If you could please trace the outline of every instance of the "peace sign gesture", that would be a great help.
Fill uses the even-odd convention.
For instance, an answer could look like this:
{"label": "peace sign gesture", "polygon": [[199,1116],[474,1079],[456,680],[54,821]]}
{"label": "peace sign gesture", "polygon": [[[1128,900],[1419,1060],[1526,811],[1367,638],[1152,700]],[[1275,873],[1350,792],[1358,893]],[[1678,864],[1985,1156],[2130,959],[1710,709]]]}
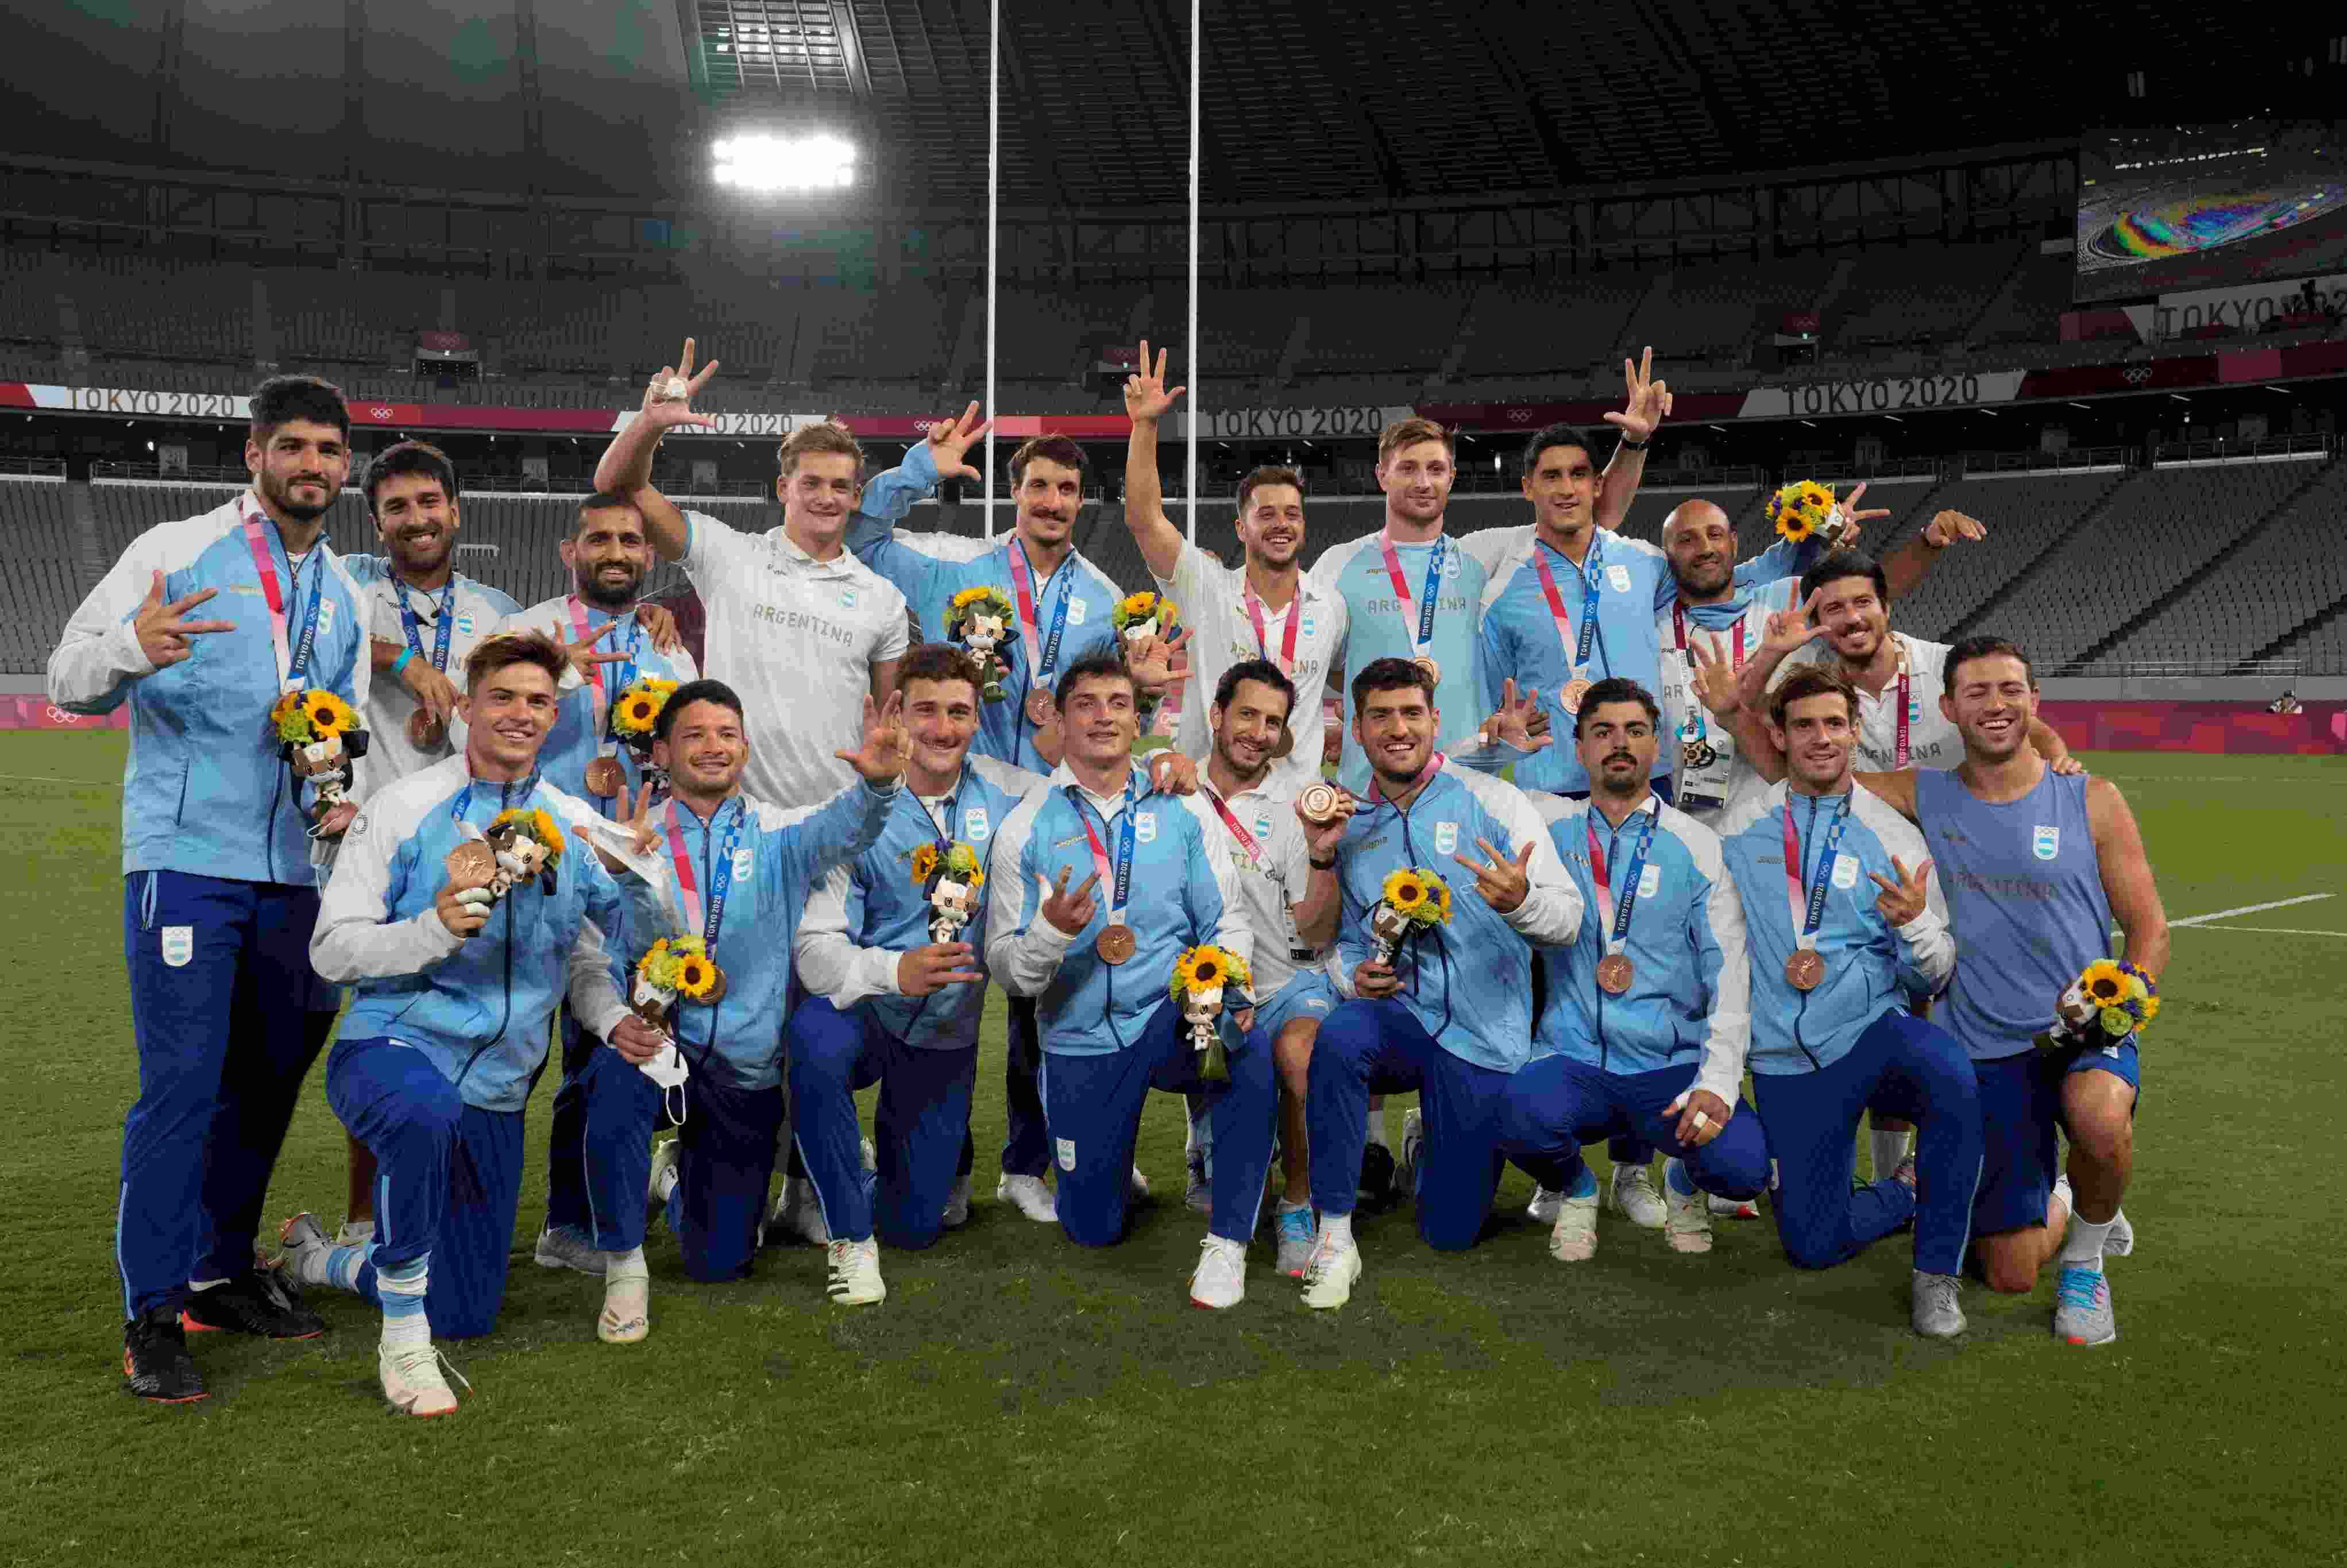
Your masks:
{"label": "peace sign gesture", "polygon": [[1521,907],[1530,889],[1528,866],[1535,845],[1530,837],[1513,858],[1504,856],[1486,838],[1479,837],[1475,843],[1490,858],[1488,863],[1480,863],[1462,855],[1452,856],[1455,862],[1476,876],[1476,891],[1494,911],[1506,916]]}
{"label": "peace sign gesture", "polygon": [[1735,714],[1740,704],[1737,676],[1729,656],[1715,634],[1707,637],[1699,635],[1689,639],[1687,650],[1691,664],[1691,683],[1697,697],[1713,715],[1726,723]]}
{"label": "peace sign gesture", "polygon": [[[662,834],[651,821],[655,792],[651,782],[644,783],[639,794],[632,794],[623,784],[616,799],[617,812],[615,822],[630,837],[629,853],[641,856],[651,854],[658,845]],[[630,874],[629,864],[604,843],[598,834],[591,832],[586,835],[599,860],[615,876]]]}
{"label": "peace sign gesture", "polygon": [[1500,741],[1522,753],[1531,753],[1551,745],[1554,739],[1548,727],[1536,688],[1528,689],[1519,697],[1513,678],[1505,680],[1501,702],[1482,728],[1486,744]]}
{"label": "peace sign gesture", "polygon": [[706,384],[719,366],[713,360],[696,374],[693,370],[695,342],[689,337],[684,342],[677,365],[661,367],[648,383],[640,416],[663,431],[683,425],[708,425],[715,423],[713,417],[692,411],[691,399]]}
{"label": "peace sign gesture", "polygon": [[582,681],[594,680],[597,666],[612,662],[625,662],[626,653],[594,649],[592,645],[610,632],[619,622],[615,618],[591,629],[582,637],[560,644],[572,669]]}
{"label": "peace sign gesture", "polygon": [[980,404],[973,399],[958,420],[950,417],[932,422],[927,438],[931,456],[941,478],[958,478],[983,483],[984,476],[979,469],[965,463],[963,458],[970,446],[983,436],[992,421],[979,418]]}
{"label": "peace sign gesture", "polygon": [[1891,863],[1899,878],[1895,884],[1877,873],[1869,872],[1870,878],[1883,890],[1874,905],[1876,909],[1892,927],[1902,927],[1919,916],[1927,906],[1927,877],[1934,862],[1927,858],[1911,874],[1900,858],[1894,856]]}
{"label": "peace sign gesture", "polygon": [[1624,438],[1642,443],[1648,440],[1671,410],[1672,395],[1665,382],[1651,377],[1652,348],[1646,346],[1639,361],[1624,360],[1626,412],[1606,412],[1603,418],[1618,428]]}
{"label": "peace sign gesture", "polygon": [[1127,377],[1122,392],[1128,417],[1136,422],[1154,422],[1161,419],[1184,393],[1186,386],[1165,387],[1167,351],[1158,350],[1153,370],[1151,362],[1151,345],[1146,339],[1140,343],[1138,372]]}
{"label": "peace sign gesture", "polygon": [[1045,881],[1040,873],[1036,876],[1041,898],[1040,913],[1055,928],[1071,937],[1081,934],[1096,912],[1096,903],[1092,895],[1101,879],[1097,868],[1071,893],[1068,886],[1071,869],[1062,866],[1055,886]]}
{"label": "peace sign gesture", "polygon": [[1851,549],[1862,533],[1862,523],[1866,520],[1888,518],[1892,514],[1886,508],[1859,509],[1859,503],[1870,483],[1863,480],[1837,506],[1845,519],[1845,528],[1833,546],[1837,549]]}
{"label": "peace sign gesture", "polygon": [[158,670],[182,661],[192,656],[192,637],[232,630],[235,623],[226,620],[189,620],[187,612],[216,596],[217,589],[206,589],[167,604],[163,599],[165,576],[159,569],[154,572],[149,590],[132,621],[143,657]]}

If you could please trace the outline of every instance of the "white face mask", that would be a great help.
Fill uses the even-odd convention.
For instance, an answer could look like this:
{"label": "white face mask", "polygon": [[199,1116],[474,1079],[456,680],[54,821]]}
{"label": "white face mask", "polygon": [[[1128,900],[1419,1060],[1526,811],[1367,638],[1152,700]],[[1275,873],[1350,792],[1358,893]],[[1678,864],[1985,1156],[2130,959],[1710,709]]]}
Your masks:
{"label": "white face mask", "polygon": [[682,1127],[685,1118],[685,1099],[683,1088],[690,1076],[689,1065],[675,1043],[671,1040],[659,1054],[638,1066],[641,1071],[661,1088],[664,1107],[674,1123]]}

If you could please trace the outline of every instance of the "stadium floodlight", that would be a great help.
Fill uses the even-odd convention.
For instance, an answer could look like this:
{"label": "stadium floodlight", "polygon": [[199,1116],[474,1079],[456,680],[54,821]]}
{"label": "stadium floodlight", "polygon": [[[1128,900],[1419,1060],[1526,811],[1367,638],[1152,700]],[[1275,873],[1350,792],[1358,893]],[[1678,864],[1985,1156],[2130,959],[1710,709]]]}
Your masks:
{"label": "stadium floodlight", "polygon": [[719,184],[758,192],[838,190],[855,184],[856,148],[839,138],[820,133],[797,138],[748,134],[716,142],[714,177]]}

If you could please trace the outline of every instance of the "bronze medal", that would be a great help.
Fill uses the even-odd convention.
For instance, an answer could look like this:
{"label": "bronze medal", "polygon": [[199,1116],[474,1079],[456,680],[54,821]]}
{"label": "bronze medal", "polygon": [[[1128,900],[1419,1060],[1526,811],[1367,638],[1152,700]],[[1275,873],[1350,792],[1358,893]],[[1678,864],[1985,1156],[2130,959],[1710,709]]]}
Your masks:
{"label": "bronze medal", "polygon": [[1296,740],[1293,726],[1283,724],[1279,733],[1271,749],[1271,756],[1276,760],[1283,760],[1291,754],[1295,749]]}
{"label": "bronze medal", "polygon": [[1131,928],[1120,922],[1106,926],[1096,939],[1095,949],[1101,960],[1112,966],[1122,965],[1134,956],[1137,944]]}
{"label": "bronze medal", "polygon": [[489,886],[498,869],[493,849],[484,841],[467,839],[450,851],[445,864],[450,885],[460,891]]}
{"label": "bronze medal", "polygon": [[729,983],[724,970],[712,960],[711,965],[712,976],[712,983],[706,994],[698,999],[699,1005],[713,1008],[723,1000],[727,992]]}
{"label": "bronze medal", "polygon": [[1561,704],[1568,713],[1577,715],[1583,702],[1591,689],[1592,682],[1577,677],[1565,684],[1560,697]]}
{"label": "bronze medal", "polygon": [[1788,959],[1785,966],[1787,982],[1799,991],[1807,992],[1817,988],[1825,977],[1826,966],[1820,955],[1812,948],[1798,948]]}
{"label": "bronze medal", "polygon": [[1055,702],[1052,692],[1043,690],[1035,690],[1030,692],[1025,702],[1025,712],[1029,722],[1039,728],[1047,727],[1054,717]]}
{"label": "bronze medal", "polygon": [[1624,955],[1616,953],[1603,958],[1596,966],[1595,976],[1598,986],[1610,995],[1619,996],[1626,992],[1635,976],[1633,962]]}
{"label": "bronze medal", "polygon": [[1341,796],[1337,787],[1324,782],[1308,784],[1296,796],[1296,810],[1301,819],[1324,827],[1336,818]]}
{"label": "bronze medal", "polygon": [[419,750],[428,750],[440,744],[446,736],[446,727],[426,710],[420,708],[412,713],[405,726],[406,733],[412,744]]}
{"label": "bronze medal", "polygon": [[609,799],[617,796],[624,786],[625,775],[623,766],[615,755],[605,754],[595,757],[587,764],[584,780],[587,790],[598,797]]}
{"label": "bronze medal", "polygon": [[1417,668],[1424,671],[1430,682],[1439,686],[1440,679],[1440,668],[1437,661],[1430,655],[1421,654],[1413,658],[1412,662]]}

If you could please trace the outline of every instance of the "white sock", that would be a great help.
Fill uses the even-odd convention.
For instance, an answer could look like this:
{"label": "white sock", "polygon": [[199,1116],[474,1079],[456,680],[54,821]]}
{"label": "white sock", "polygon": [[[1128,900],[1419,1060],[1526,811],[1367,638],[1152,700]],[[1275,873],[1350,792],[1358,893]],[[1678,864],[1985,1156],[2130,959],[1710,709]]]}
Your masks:
{"label": "white sock", "polygon": [[2059,1259],[2065,1266],[2085,1266],[2100,1271],[2106,1240],[2115,1220],[2099,1223],[2090,1222],[2073,1212]]}
{"label": "white sock", "polygon": [[1365,1129],[1367,1143],[1389,1149],[1381,1107],[1372,1107],[1367,1113]]}
{"label": "white sock", "polygon": [[430,1344],[430,1329],[425,1309],[425,1296],[428,1286],[428,1255],[395,1273],[378,1269],[377,1286],[384,1315],[381,1342],[388,1348],[400,1348]]}
{"label": "white sock", "polygon": [[1906,1131],[1885,1131],[1870,1130],[1870,1138],[1874,1179],[1879,1182],[1891,1179],[1908,1152],[1910,1133]]}
{"label": "white sock", "polygon": [[1350,1245],[1353,1240],[1350,1213],[1339,1215],[1323,1215],[1320,1225],[1320,1235],[1323,1240],[1336,1245]]}
{"label": "white sock", "polygon": [[1277,1203],[1276,1213],[1283,1214],[1303,1211],[1308,1211],[1310,1207],[1309,1200],[1300,1201],[1291,1201],[1283,1197]]}
{"label": "white sock", "polygon": [[648,1268],[641,1245],[624,1252],[610,1250],[603,1253],[607,1280],[624,1277],[648,1277]]}

